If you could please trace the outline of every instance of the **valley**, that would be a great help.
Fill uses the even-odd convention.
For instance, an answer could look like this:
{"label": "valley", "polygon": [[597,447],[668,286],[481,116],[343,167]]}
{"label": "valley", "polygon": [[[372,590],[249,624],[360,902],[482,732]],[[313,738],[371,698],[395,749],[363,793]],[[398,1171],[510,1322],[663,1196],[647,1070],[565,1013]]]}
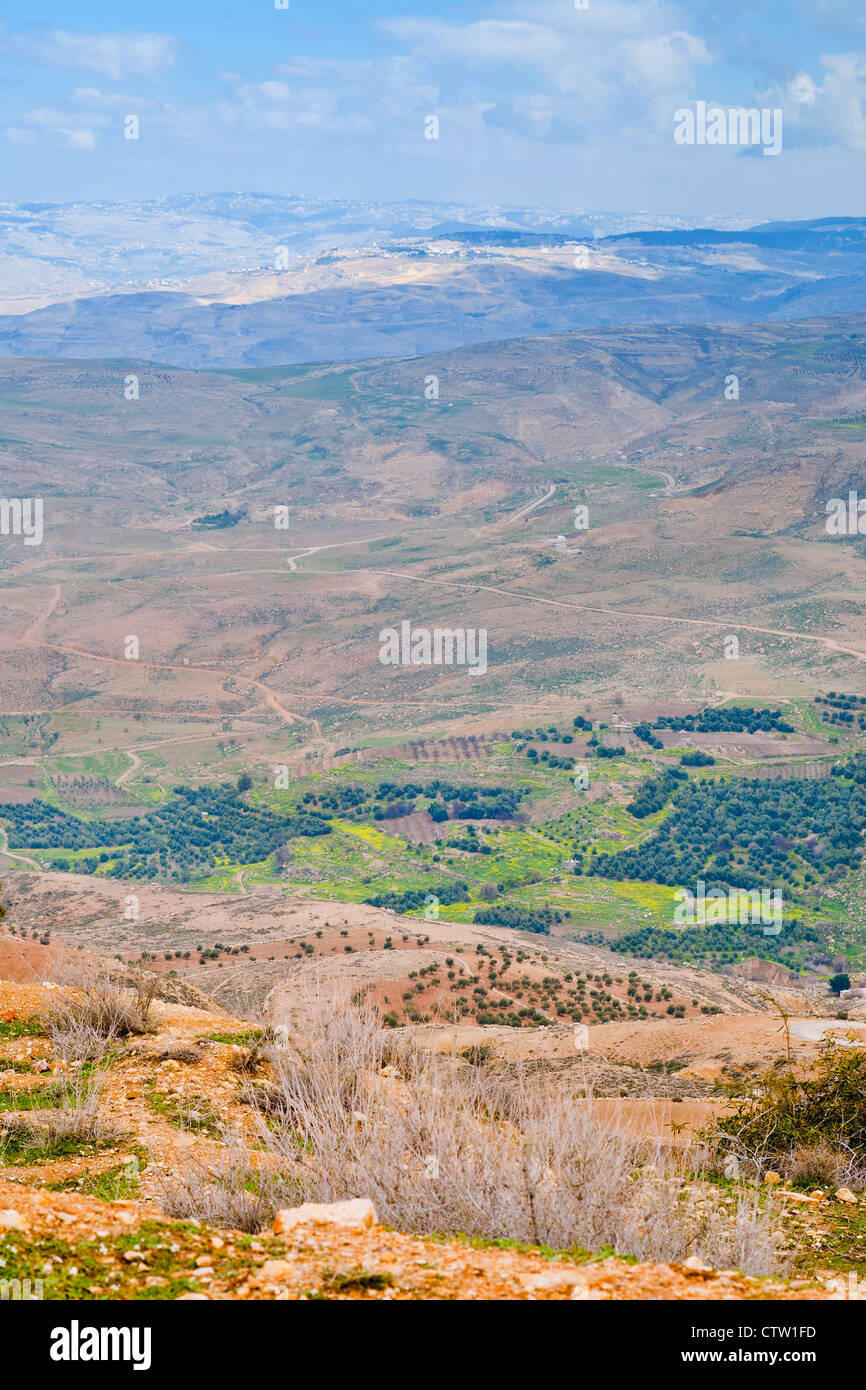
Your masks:
{"label": "valley", "polygon": [[[259,1142],[257,1111],[288,1082],[281,1047],[306,1057],[307,1039],[342,1027],[414,1059],[405,1075],[422,1110],[430,1094],[454,1085],[457,1115],[477,1086],[504,1088],[502,1104],[569,1104],[600,1143],[655,1149],[674,1195],[683,1163],[710,1164],[697,1182],[712,1215],[700,1239],[667,1217],[660,1245],[629,1234],[630,1247],[798,1276],[804,1297],[826,1297],[839,1268],[859,1268],[859,1170],[814,1155],[806,1142],[760,1158],[739,1149],[735,1126],[766,1082],[789,1064],[798,1077],[817,1076],[827,1057],[863,1056],[856,1044],[866,1017],[866,557],[859,534],[831,534],[830,500],[862,487],[865,322],[857,314],[805,323],[714,328],[664,324],[515,339],[408,358],[196,372],[138,361],[3,360],[3,487],[10,496],[42,496],[45,536],[37,547],[12,531],[0,537],[0,866],[6,919],[0,926],[0,984],[12,1027],[61,1038],[35,991],[57,989],[73,1011],[93,996],[144,988],[158,1000],[162,1045],[193,1071],[178,1087],[147,1042],[98,1053],[105,1109],[123,1119],[119,1170],[116,1143],[75,1146],[32,1164],[12,1154],[3,1170],[23,1191],[49,1182],[84,1199],[92,1183],[81,1165],[95,1161],[94,1193],[199,1212],[205,1189],[222,1227],[262,1229],[278,1200],[239,1214],[230,1180],[213,1176],[230,1154],[242,1166]],[[524,1219],[377,1196],[390,1221],[497,1239]],[[11,1119],[21,1106],[41,1107],[28,1067],[65,1075],[61,1054],[9,1049]],[[374,1189],[383,1170],[377,1119],[368,1155],[341,1169],[337,1189]],[[282,1150],[267,1160],[287,1182],[281,1202],[332,1191],[325,1176],[309,1187]],[[628,1209],[627,1189],[585,1240],[602,1244]],[[188,1274],[144,1286],[167,1298],[203,1285]],[[359,1087],[391,1084],[383,1056],[362,1067]],[[624,1289],[665,1285],[655,1265],[642,1265]],[[367,1102],[358,1092],[351,1111],[366,1146]],[[234,1297],[275,1297],[271,1286],[248,1283]],[[682,917],[683,898],[702,904],[697,919]],[[779,1208],[762,1184],[784,1181]],[[206,1189],[187,1167],[205,1163]]]}

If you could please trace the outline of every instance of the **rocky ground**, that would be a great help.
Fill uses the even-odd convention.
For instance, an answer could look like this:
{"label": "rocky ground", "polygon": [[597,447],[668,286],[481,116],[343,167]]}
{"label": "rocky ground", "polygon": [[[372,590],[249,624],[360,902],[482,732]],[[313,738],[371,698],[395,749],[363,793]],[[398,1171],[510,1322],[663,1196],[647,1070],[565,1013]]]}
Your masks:
{"label": "rocky ground", "polygon": [[612,1258],[583,1262],[462,1241],[425,1239],[389,1230],[363,1215],[343,1212],[354,1203],[333,1204],[295,1223],[287,1235],[268,1233],[257,1237],[166,1220],[152,1205],[133,1201],[104,1202],[67,1193],[52,1193],[14,1182],[0,1181],[0,1277],[42,1279],[46,1299],[239,1299],[524,1300],[581,1299],[590,1301],[662,1299],[759,1300],[827,1299],[831,1292],[814,1279],[782,1281],[747,1279],[734,1270],[713,1271],[701,1265],[633,1264]]}
{"label": "rocky ground", "polygon": [[[813,1255],[802,1276],[788,1280],[747,1278],[735,1270],[712,1270],[695,1259],[684,1265],[642,1265],[604,1255],[558,1253],[459,1238],[432,1238],[386,1229],[362,1203],[361,1215],[339,1206],[276,1220],[275,1228],[256,1235],[168,1218],[161,1208],[170,1174],[190,1158],[217,1155],[222,1125],[250,1136],[250,1110],[243,1102],[244,1075],[236,1067],[250,1037],[250,1024],[229,1015],[161,1000],[152,1007],[152,1032],[125,1040],[105,1068],[101,1111],[117,1127],[114,1138],[26,1164],[13,1159],[0,1169],[0,1278],[41,1280],[44,1297],[54,1299],[310,1299],[823,1299],[832,1296],[834,1267],[820,1268],[822,1250],[838,1237],[839,1222],[856,1236],[866,1219],[863,1198],[844,1205],[829,1193],[815,1198],[779,1193],[779,1204],[789,1210],[790,1239]],[[0,1110],[15,1110],[46,1086],[76,1070],[55,1055],[39,1021],[60,987],[34,980],[0,982]]]}

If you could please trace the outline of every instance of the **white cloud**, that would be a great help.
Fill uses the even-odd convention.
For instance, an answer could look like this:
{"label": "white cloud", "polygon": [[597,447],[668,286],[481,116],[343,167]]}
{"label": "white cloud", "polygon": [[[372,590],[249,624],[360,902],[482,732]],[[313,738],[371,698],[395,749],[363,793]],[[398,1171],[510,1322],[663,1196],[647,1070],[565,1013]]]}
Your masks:
{"label": "white cloud", "polygon": [[60,141],[73,150],[85,151],[97,148],[97,129],[109,124],[109,116],[94,113],[78,114],[67,113],[51,108],[39,108],[24,114],[21,118],[22,124],[31,128],[30,133],[32,138],[26,143],[40,143],[40,136],[49,143]]}
{"label": "white cloud", "polygon": [[221,120],[228,126],[254,131],[268,128],[283,131],[301,128],[332,132],[369,129],[372,123],[366,115],[359,114],[358,105],[363,95],[361,87],[329,87],[307,83],[291,87],[283,81],[268,80],[255,84],[239,84],[234,91],[235,100],[221,103],[219,113]]}
{"label": "white cloud", "polygon": [[672,90],[690,86],[692,82],[692,69],[695,65],[708,63],[711,56],[703,40],[680,29],[671,33],[627,42],[625,48],[628,60],[628,69],[632,79],[638,79],[646,89]]}
{"label": "white cloud", "polygon": [[346,60],[300,57],[278,66],[277,71],[298,78],[319,80],[328,79],[346,83],[366,78],[374,65],[370,60]]}
{"label": "white cloud", "polygon": [[608,0],[581,13],[561,0],[534,5],[529,20],[514,0],[486,18],[451,21],[405,17],[381,22],[378,26],[395,44],[397,52],[374,60],[297,57],[276,66],[274,73],[288,80],[234,81],[232,94],[218,108],[222,123],[239,131],[379,132],[387,151],[416,152],[425,115],[437,112],[451,141],[465,153],[489,155],[491,138],[501,143],[512,137],[529,144],[584,143],[600,132],[607,140],[611,130],[629,128],[656,140],[669,134],[672,111],[691,96],[697,71],[711,56],[703,39],[685,29],[679,11],[666,0]]}
{"label": "white cloud", "polygon": [[123,106],[129,109],[146,104],[142,99],[114,92],[104,92],[96,88],[76,88],[70,99],[76,105],[94,108],[110,108]]}
{"label": "white cloud", "polygon": [[562,56],[561,35],[552,27],[523,20],[490,19],[448,23],[444,21],[402,18],[384,22],[382,26],[395,37],[407,40],[414,50],[424,52],[431,56],[463,58],[471,63],[513,62],[552,69],[558,66]]}
{"label": "white cloud", "polygon": [[178,43],[172,36],[152,33],[76,33],[57,29],[35,42],[18,41],[44,62],[53,65],[102,72],[114,80],[129,75],[155,77],[170,69],[176,60]]}
{"label": "white cloud", "polygon": [[128,93],[104,91],[94,87],[78,87],[69,100],[75,109],[64,112],[46,108],[28,113],[21,121],[41,128],[48,133],[63,134],[74,148],[92,148],[87,136],[80,136],[71,132],[113,128],[120,131],[124,117],[129,114],[136,114],[149,131],[174,139],[200,140],[213,125],[213,114],[203,108],[185,107],[169,102],[160,102]]}
{"label": "white cloud", "polygon": [[280,81],[269,80],[261,83],[257,89],[266,100],[279,103],[285,103],[289,101],[291,96],[291,90],[288,84]]}
{"label": "white cloud", "polygon": [[512,17],[456,22],[399,19],[385,22],[382,27],[394,37],[408,41],[413,54],[428,59],[463,59],[469,71],[494,66],[533,69],[542,74],[553,90],[571,94],[602,86],[611,93],[624,86],[654,91],[691,85],[693,66],[711,61],[705,41],[683,29],[676,10],[652,0],[612,0],[579,12],[560,4],[535,5],[532,21]]}
{"label": "white cloud", "polygon": [[685,29],[679,9],[663,0],[609,0],[580,12],[565,3],[546,3],[533,5],[531,21],[517,14],[516,7],[501,6],[500,17],[461,21],[428,20],[409,18],[386,21],[381,26],[392,37],[409,45],[409,57],[429,74],[436,74],[452,108],[472,112],[489,102],[491,113],[486,124],[528,139],[582,142],[596,133],[607,137],[612,129],[667,133],[673,109],[692,96],[698,71],[713,58],[703,38]]}
{"label": "white cloud", "polygon": [[91,150],[96,148],[96,134],[93,130],[84,128],[74,129],[59,128],[57,133],[66,138],[69,144],[73,149],[84,150]]}
{"label": "white cloud", "polygon": [[795,108],[807,108],[814,107],[820,90],[809,73],[801,71],[787,84],[786,91],[788,99]]}
{"label": "white cloud", "polygon": [[820,57],[821,75],[817,78],[801,69],[787,82],[759,95],[762,103],[781,107],[783,113],[785,146],[841,147],[853,151],[866,151],[866,54],[858,51],[840,54],[825,54]]}

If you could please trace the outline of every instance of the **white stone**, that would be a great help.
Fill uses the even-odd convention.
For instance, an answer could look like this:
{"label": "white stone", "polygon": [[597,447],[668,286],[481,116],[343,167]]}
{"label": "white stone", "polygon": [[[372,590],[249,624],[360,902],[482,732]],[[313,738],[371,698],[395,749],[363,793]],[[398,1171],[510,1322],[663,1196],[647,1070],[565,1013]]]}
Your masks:
{"label": "white stone", "polygon": [[274,1234],[285,1234],[299,1226],[321,1223],[354,1229],[366,1229],[377,1223],[377,1215],[370,1199],[359,1198],[341,1202],[323,1204],[305,1203],[299,1207],[278,1211],[273,1226]]}

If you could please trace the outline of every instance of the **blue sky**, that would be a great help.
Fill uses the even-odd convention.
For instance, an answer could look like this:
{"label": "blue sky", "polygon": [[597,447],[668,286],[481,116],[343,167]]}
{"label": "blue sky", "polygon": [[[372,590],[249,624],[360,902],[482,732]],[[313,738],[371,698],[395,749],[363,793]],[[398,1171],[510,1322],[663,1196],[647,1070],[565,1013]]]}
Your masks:
{"label": "blue sky", "polygon": [[[192,191],[245,190],[373,200],[431,200],[770,218],[866,213],[866,6],[853,0],[711,0],[590,0],[582,10],[571,0],[536,0],[530,3],[429,0],[292,0],[286,12],[269,0],[153,0],[135,7],[99,0],[6,0],[0,30],[0,145],[3,199],[8,201],[139,200]],[[784,114],[783,153],[776,159],[722,147],[683,147],[673,141],[674,111],[696,102],[780,108]],[[439,118],[439,140],[424,139],[425,118]],[[137,116],[139,139],[124,139],[124,120]]]}

